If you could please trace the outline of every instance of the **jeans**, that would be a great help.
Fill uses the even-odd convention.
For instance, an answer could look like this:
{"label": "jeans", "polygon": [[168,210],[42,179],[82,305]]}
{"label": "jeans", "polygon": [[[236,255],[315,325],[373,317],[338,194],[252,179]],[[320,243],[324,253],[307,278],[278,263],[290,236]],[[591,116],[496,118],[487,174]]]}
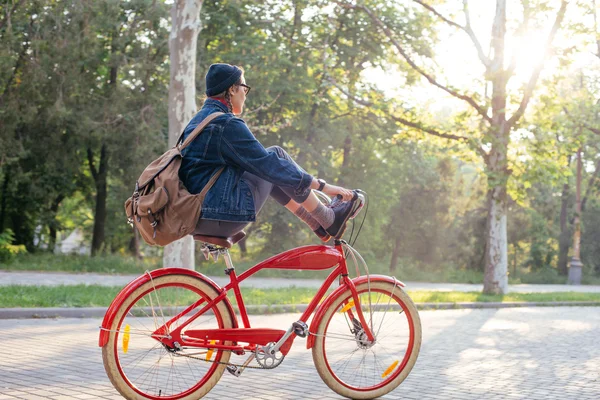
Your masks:
{"label": "jeans", "polygon": [[[242,178],[249,186],[254,200],[256,214],[258,214],[264,205],[269,196],[273,197],[278,203],[284,206],[288,204],[291,199],[298,203],[304,202],[308,196],[297,196],[293,189],[281,188],[261,178],[246,171],[243,173]],[[199,219],[193,234],[198,235],[225,237],[229,237],[237,233],[247,226],[250,222],[236,222],[220,220]],[[277,146],[273,146],[266,149],[269,151],[276,152],[280,158],[285,158],[297,165],[285,150]]]}
{"label": "jeans", "polygon": [[245,171],[270,182],[279,187],[290,197],[299,203],[309,195],[313,177],[290,160],[283,151],[275,147],[267,149],[257,140],[243,120],[228,112],[225,106],[217,100],[207,99],[201,111],[193,118],[185,129],[187,135],[206,117],[216,112],[226,113],[214,119],[194,141],[182,151],[183,157],[179,173],[180,179],[191,194],[199,194],[213,175],[220,169],[224,167],[223,171],[204,199],[201,218],[216,220],[225,220],[233,222],[250,222],[255,220],[256,216],[252,193],[246,181],[241,178]]}

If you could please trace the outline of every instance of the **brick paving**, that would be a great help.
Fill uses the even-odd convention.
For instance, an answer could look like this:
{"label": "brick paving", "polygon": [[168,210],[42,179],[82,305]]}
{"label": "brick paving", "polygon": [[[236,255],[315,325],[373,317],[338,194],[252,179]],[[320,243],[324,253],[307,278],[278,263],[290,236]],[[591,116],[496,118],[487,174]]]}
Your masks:
{"label": "brick paving", "polygon": [[[109,286],[124,286],[140,275],[110,275],[90,273],[30,272],[0,270],[0,286],[11,285],[40,285],[44,286],[90,284]],[[579,285],[581,286],[546,284],[520,284],[509,286],[509,292],[522,293],[534,292],[538,293],[547,292],[575,292],[600,293],[600,285]],[[318,288],[323,284],[323,279],[297,279],[275,278],[249,278],[240,285],[261,288],[277,288],[294,286],[299,287]],[[482,291],[483,284],[443,283],[411,282],[404,282],[409,290],[454,291],[468,292],[473,291]],[[209,277],[221,286],[225,286],[230,280],[225,276]],[[401,280],[401,277],[396,277]]]}
{"label": "brick paving", "polygon": [[[550,400],[559,399],[596,400],[600,398],[600,309],[580,307],[422,311],[423,343],[417,364],[403,384],[384,398],[425,400],[516,399]],[[119,395],[112,387],[103,369],[101,351],[97,344],[99,319],[57,319],[53,320],[0,320],[0,340],[5,349],[0,359],[0,399],[120,399]],[[204,398],[213,399],[232,398],[255,399],[339,399],[320,379],[313,366],[311,354],[305,348],[303,339],[298,338],[291,352],[281,366],[271,371],[246,370],[239,379],[225,373],[218,385]],[[286,327],[298,317],[297,313],[266,316],[251,316],[252,326]]]}

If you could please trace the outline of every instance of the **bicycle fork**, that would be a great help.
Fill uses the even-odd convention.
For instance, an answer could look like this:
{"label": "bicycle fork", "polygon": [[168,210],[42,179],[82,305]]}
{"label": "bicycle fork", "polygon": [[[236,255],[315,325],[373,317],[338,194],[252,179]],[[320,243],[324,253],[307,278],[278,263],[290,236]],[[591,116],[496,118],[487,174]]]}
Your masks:
{"label": "bicycle fork", "polygon": [[350,290],[352,295],[352,300],[347,303],[344,307],[345,309],[347,306],[347,310],[344,310],[348,315],[351,321],[356,320],[356,318],[352,312],[352,308],[354,308],[358,317],[358,320],[362,326],[363,331],[367,338],[369,342],[373,343],[375,340],[374,333],[372,332],[372,328],[367,322],[362,311],[362,307],[360,301],[358,293],[354,284],[347,276],[343,277],[344,282]]}

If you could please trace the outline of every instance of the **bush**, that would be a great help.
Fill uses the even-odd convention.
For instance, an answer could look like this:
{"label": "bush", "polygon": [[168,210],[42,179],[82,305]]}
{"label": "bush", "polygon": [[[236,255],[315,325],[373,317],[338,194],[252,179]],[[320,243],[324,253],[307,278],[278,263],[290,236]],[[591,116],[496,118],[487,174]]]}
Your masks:
{"label": "bush", "polygon": [[26,253],[26,249],[24,245],[13,245],[12,243],[14,239],[14,233],[9,229],[8,229],[1,233],[0,234],[0,263],[4,264],[12,261],[17,255],[22,253]]}

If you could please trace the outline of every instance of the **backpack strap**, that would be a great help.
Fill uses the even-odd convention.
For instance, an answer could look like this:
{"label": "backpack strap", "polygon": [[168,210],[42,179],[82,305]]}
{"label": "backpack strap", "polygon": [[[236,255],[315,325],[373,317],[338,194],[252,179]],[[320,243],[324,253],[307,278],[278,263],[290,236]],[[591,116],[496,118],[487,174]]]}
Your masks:
{"label": "backpack strap", "polygon": [[[179,150],[182,151],[199,135],[206,126],[216,118],[225,114],[221,112],[216,112],[209,115],[196,127],[182,144],[178,146]],[[183,139],[184,131],[182,133],[177,141],[178,145]]]}
{"label": "backpack strap", "polygon": [[221,167],[210,179],[199,194],[199,196],[201,203],[202,204],[206,195],[208,191],[214,184],[223,171],[225,167]]}

